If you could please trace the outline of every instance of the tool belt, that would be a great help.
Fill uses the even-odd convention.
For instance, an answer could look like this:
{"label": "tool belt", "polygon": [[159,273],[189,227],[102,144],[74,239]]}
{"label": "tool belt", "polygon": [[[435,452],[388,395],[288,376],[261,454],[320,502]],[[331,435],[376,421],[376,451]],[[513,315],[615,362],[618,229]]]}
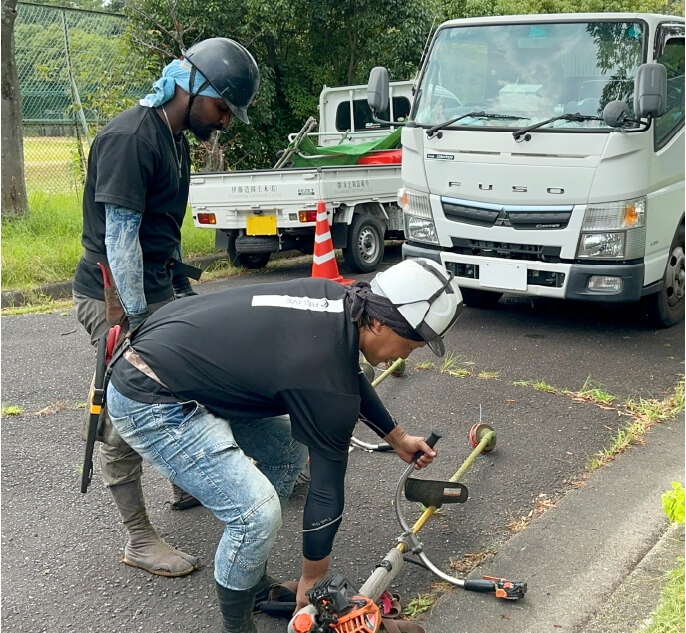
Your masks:
{"label": "tool belt", "polygon": [[[103,282],[105,309],[105,316],[108,323],[113,327],[119,325],[127,329],[126,314],[120,298],[105,254],[85,250],[83,258],[86,262],[97,265],[101,271]],[[160,263],[161,267],[170,271],[172,275],[180,274],[193,279],[198,280],[203,272],[200,268],[189,265],[173,258]]]}
{"label": "tool belt", "polygon": [[[202,275],[203,269],[196,267],[174,258],[166,260],[158,260],[161,267],[172,271],[176,274],[181,274],[198,281]],[[109,266],[106,254],[85,250],[83,254],[83,258],[86,262],[97,265],[101,264],[107,267]],[[148,263],[157,263],[152,260],[148,260]]]}

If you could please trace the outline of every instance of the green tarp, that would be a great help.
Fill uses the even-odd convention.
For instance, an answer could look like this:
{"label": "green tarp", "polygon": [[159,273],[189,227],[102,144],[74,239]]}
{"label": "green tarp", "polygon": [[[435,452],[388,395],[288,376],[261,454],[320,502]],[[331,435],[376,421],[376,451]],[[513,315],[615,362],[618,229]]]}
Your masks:
{"label": "green tarp", "polygon": [[[304,137],[292,158],[294,167],[352,165],[357,164],[358,159],[362,156],[376,150],[387,150],[400,148],[400,142],[401,128],[398,128],[387,136],[381,139],[358,144],[343,144],[323,147],[315,146],[310,137]],[[327,155],[322,157],[317,155]],[[298,152],[304,155],[300,156]]]}

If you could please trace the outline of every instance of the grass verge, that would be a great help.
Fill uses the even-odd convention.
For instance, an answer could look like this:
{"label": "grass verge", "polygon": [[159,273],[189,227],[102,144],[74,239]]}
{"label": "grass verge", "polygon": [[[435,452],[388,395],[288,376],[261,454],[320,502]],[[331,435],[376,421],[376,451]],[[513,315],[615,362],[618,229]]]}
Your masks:
{"label": "grass verge", "polygon": [[686,612],[684,596],[685,592],[685,582],[684,557],[680,557],[677,561],[679,567],[666,575],[667,579],[662,591],[661,599],[648,627],[640,629],[640,633],[684,633],[685,627],[685,616]]}
{"label": "grass verge", "polygon": [[[71,279],[82,252],[81,239],[82,220],[80,195],[73,193],[49,194],[42,192],[29,193],[29,214],[20,218],[2,218],[2,251],[1,255],[2,275],[2,290],[28,290],[46,284],[59,282]],[[196,229],[188,211],[182,230],[182,245],[185,258],[214,253],[214,230]]]}

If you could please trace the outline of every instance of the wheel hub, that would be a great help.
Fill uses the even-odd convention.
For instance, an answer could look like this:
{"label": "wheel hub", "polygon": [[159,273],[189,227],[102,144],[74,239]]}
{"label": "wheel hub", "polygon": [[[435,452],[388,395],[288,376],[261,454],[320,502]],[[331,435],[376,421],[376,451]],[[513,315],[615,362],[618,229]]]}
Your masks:
{"label": "wheel hub", "polygon": [[363,259],[368,262],[372,261],[378,256],[378,245],[376,236],[371,229],[365,228],[360,233],[358,241],[358,249]]}
{"label": "wheel hub", "polygon": [[685,254],[682,246],[678,246],[672,252],[669,259],[665,275],[665,288],[668,304],[671,306],[677,305],[684,297],[686,283],[685,274]]}

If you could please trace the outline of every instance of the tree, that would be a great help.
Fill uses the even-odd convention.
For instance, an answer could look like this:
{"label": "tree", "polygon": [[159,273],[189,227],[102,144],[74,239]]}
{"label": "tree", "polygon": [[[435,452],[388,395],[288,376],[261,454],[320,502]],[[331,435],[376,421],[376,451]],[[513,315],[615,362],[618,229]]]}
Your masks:
{"label": "tree", "polygon": [[1,17],[2,21],[1,32],[1,65],[2,97],[1,115],[2,141],[1,212],[3,216],[22,216],[28,213],[27,200],[24,176],[23,135],[21,112],[21,97],[14,55],[14,24],[17,13],[16,8],[17,0],[3,0]]}
{"label": "tree", "polygon": [[428,7],[434,0],[262,0],[168,0],[165,4],[155,0],[142,0],[134,5],[127,1],[131,39],[139,55],[161,66],[180,54],[178,33],[180,28],[186,48],[207,37],[220,36],[233,38],[247,47],[257,60],[262,76],[260,90],[250,115],[252,125],[249,129],[236,120],[229,132],[219,136],[229,168],[265,167],[273,165],[277,151],[286,147],[288,134],[299,130],[308,117],[317,115],[318,96],[324,84],[331,86],[354,83],[366,84],[369,68],[378,65],[388,66],[392,79],[410,79],[416,71],[431,23]]}

